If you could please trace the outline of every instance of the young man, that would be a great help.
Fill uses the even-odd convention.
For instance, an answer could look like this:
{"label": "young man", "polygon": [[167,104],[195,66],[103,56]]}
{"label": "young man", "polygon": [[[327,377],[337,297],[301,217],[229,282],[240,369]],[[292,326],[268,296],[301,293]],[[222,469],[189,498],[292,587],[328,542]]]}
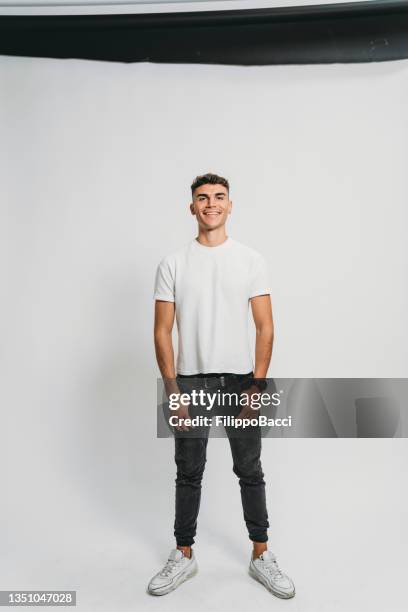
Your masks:
{"label": "young man", "polygon": [[[155,317],[154,336],[157,361],[168,395],[198,388],[239,392],[236,397],[246,393],[249,400],[252,394],[263,390],[272,353],[273,323],[268,275],[265,260],[259,253],[227,236],[225,225],[233,204],[229,197],[229,183],[225,178],[209,173],[195,179],[191,187],[192,199],[190,210],[198,221],[198,236],[180,250],[162,259],[157,270],[155,282]],[[163,595],[173,590],[197,572],[197,562],[192,547],[196,530],[208,437],[208,426],[202,437],[188,436],[190,429],[184,422],[190,415],[189,407],[180,403],[173,413],[177,418],[176,430],[187,435],[175,435],[175,460],[177,468],[174,533],[177,547],[171,551],[166,564],[149,582],[148,591],[155,595]],[[255,426],[249,434],[234,435],[233,427],[226,427],[233,459],[233,470],[239,478],[244,518],[253,547],[249,568],[250,574],[274,594],[283,598],[294,597],[295,589],[292,580],[280,570],[275,557],[267,548],[267,530],[269,526],[265,495],[265,483],[260,459],[261,449],[261,429]],[[250,302],[256,330],[255,363],[253,367],[248,338],[248,314]],[[175,317],[178,326],[179,349],[175,368],[172,340],[172,331]],[[254,417],[252,406],[239,404],[235,417]]]}

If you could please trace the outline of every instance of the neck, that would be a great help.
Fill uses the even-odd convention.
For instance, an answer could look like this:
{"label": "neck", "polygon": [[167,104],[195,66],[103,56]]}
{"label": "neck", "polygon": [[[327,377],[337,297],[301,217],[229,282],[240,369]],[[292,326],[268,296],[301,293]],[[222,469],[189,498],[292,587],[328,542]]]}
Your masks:
{"label": "neck", "polygon": [[220,245],[227,240],[228,237],[225,230],[225,226],[211,230],[207,230],[199,227],[198,237],[197,239],[199,243],[205,246],[215,247]]}

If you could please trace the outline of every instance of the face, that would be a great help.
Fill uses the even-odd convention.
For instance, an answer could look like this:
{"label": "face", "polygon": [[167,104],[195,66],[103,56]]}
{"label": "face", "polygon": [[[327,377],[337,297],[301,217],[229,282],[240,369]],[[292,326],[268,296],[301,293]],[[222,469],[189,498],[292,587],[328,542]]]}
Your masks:
{"label": "face", "polygon": [[226,223],[227,218],[231,211],[232,203],[229,199],[227,188],[220,184],[204,184],[194,190],[193,201],[190,205],[191,213],[196,216],[199,226],[205,230],[218,228],[222,226]]}

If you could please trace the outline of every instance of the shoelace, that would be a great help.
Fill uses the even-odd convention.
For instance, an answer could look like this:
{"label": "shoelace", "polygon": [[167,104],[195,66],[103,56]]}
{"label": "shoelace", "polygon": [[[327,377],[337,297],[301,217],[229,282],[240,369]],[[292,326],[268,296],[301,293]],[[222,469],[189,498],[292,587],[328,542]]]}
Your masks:
{"label": "shoelace", "polygon": [[274,577],[283,577],[283,573],[279,567],[275,557],[272,557],[271,561],[265,562],[264,560],[264,566],[268,573],[269,573]]}
{"label": "shoelace", "polygon": [[160,575],[165,576],[169,576],[177,565],[178,561],[169,559],[164,567],[160,572]]}

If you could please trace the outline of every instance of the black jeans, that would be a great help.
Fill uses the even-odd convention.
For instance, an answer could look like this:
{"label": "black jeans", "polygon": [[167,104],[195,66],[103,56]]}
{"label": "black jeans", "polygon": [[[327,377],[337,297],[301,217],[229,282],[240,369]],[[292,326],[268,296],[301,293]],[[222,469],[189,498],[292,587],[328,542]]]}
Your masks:
{"label": "black jeans", "polygon": [[[228,426],[225,429],[229,440],[233,461],[233,471],[239,479],[243,512],[250,540],[265,543],[268,539],[267,530],[269,526],[266,504],[265,484],[260,457],[261,453],[261,435],[259,426],[245,430],[237,435],[236,429]],[[202,437],[175,436],[175,460],[177,468],[175,506],[174,534],[178,546],[190,546],[194,543],[201,496],[201,484],[206,461],[209,427],[204,427]],[[238,393],[250,385],[252,372],[246,375],[223,374],[224,388],[217,384],[221,380],[213,374],[209,375],[177,376],[177,381],[181,392],[189,392],[193,389],[219,390]],[[234,416],[238,415],[243,406],[237,405],[231,410]],[[209,381],[210,387],[206,386]]]}

